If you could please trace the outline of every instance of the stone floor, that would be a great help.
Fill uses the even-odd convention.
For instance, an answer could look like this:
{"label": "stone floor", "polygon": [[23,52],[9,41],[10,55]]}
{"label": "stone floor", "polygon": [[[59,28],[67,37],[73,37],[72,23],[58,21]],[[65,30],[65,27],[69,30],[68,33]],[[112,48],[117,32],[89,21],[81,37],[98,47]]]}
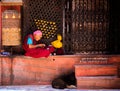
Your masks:
{"label": "stone floor", "polygon": [[95,90],[81,89],[82,90],[74,89],[62,89],[64,90],[58,89],[54,89],[49,85],[28,85],[22,86],[24,85],[20,86],[0,86],[0,91],[120,91],[120,89],[101,89],[97,90],[99,89]]}

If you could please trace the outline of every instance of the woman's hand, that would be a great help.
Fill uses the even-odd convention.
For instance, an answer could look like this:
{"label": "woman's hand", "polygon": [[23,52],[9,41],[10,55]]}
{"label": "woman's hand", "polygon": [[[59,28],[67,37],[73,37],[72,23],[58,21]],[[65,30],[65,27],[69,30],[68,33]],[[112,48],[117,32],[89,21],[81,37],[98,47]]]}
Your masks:
{"label": "woman's hand", "polygon": [[42,48],[46,46],[45,44],[38,44],[34,45],[29,45],[29,48],[33,48],[42,47]]}
{"label": "woman's hand", "polygon": [[43,44],[37,44],[37,47],[45,47],[47,45]]}

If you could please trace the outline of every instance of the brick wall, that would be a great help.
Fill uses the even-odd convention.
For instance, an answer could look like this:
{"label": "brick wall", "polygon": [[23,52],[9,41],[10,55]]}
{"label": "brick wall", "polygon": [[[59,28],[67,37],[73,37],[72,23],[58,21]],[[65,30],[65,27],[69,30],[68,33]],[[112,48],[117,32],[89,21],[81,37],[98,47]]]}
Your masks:
{"label": "brick wall", "polygon": [[11,69],[12,71],[11,66],[11,58],[7,57],[3,57],[0,59],[1,61],[1,68],[0,66],[1,70],[1,84],[3,85],[6,84],[4,85],[9,85],[11,81]]}
{"label": "brick wall", "polygon": [[34,58],[22,56],[16,56],[14,57],[2,57],[0,58],[1,60],[0,71],[1,75],[0,80],[2,81],[1,84],[2,85],[25,85],[30,84],[28,85],[39,84],[50,84],[53,79],[61,74],[66,74],[70,71],[74,70],[74,64],[78,63],[80,59],[79,57],[73,56],[51,56],[47,58]]}
{"label": "brick wall", "polygon": [[2,72],[1,60],[0,61],[0,86],[1,84],[1,75],[2,77],[1,70]]}
{"label": "brick wall", "polygon": [[[3,85],[23,85],[46,84],[50,84],[53,79],[62,74],[66,74],[70,71],[74,71],[75,67],[74,69],[75,64],[82,64],[81,59],[81,58],[85,57],[89,57],[91,56],[75,55],[63,55],[61,56],[51,56],[47,58],[34,58],[23,56],[4,57],[0,57],[0,84]],[[113,63],[117,65],[119,65],[120,61],[120,56],[107,56],[109,59],[108,58],[108,63]],[[105,56],[101,56],[94,55],[90,57],[105,57]],[[89,63],[85,63],[83,64],[87,64]],[[120,69],[119,72],[120,74]]]}

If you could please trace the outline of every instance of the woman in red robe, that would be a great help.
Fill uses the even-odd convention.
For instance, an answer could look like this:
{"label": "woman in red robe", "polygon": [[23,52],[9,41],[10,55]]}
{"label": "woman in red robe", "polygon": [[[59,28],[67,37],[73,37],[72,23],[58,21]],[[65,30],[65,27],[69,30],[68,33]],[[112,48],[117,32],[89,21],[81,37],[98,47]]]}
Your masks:
{"label": "woman in red robe", "polygon": [[54,51],[54,47],[50,46],[46,47],[46,45],[44,44],[36,44],[37,41],[41,41],[40,40],[42,37],[42,32],[39,30],[37,30],[32,33],[34,34],[30,34],[26,36],[23,42],[23,48],[25,51],[25,56],[29,56],[37,58],[42,57],[47,57]]}

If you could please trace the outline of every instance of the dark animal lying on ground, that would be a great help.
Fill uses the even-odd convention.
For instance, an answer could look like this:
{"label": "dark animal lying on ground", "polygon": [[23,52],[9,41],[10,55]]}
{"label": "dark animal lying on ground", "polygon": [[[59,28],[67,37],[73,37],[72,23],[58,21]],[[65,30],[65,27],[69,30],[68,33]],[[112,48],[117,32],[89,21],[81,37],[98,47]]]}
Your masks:
{"label": "dark animal lying on ground", "polygon": [[66,75],[63,75],[59,77],[54,79],[52,82],[52,87],[58,89],[71,88],[71,89],[76,88],[76,82],[75,73],[73,72]]}

